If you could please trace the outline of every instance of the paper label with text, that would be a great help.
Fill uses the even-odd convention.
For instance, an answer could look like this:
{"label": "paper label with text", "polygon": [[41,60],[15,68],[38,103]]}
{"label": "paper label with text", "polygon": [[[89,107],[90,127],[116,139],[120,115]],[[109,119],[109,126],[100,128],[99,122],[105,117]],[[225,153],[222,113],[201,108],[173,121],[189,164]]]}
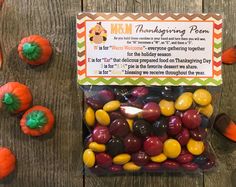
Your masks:
{"label": "paper label with text", "polygon": [[221,69],[222,17],[217,14],[131,14],[91,13],[80,13],[77,18],[77,42],[78,78],[79,84],[86,85],[218,85],[222,84]]}

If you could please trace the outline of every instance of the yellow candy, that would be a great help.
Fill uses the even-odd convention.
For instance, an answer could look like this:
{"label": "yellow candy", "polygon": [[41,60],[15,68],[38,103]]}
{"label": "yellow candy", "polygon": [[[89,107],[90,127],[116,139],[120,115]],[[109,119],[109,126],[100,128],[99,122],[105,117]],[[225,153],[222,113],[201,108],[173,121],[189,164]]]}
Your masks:
{"label": "yellow candy", "polygon": [[172,101],[168,101],[163,99],[163,100],[160,101],[159,105],[161,110],[161,114],[165,116],[170,116],[174,114],[175,113],[175,109],[174,102]]}
{"label": "yellow candy", "polygon": [[95,156],[94,152],[90,149],[86,149],[83,154],[83,161],[86,166],[89,167],[89,168],[94,166],[95,162]]}
{"label": "yellow candy", "polygon": [[97,152],[104,152],[106,150],[106,146],[103,144],[99,144],[95,142],[91,142],[89,145],[89,147],[92,151]]}
{"label": "yellow candy", "polygon": [[165,161],[167,158],[165,154],[162,153],[156,156],[151,157],[151,160],[154,162],[158,162],[159,163]]}
{"label": "yellow candy", "polygon": [[90,107],[88,107],[85,113],[85,120],[87,125],[90,126],[94,126],[95,122],[95,115],[94,110]]}
{"label": "yellow candy", "polygon": [[96,119],[98,122],[98,123],[102,125],[107,126],[110,124],[110,118],[107,112],[101,109],[100,109],[98,110],[97,110],[95,114],[96,118]]}
{"label": "yellow candy", "polygon": [[120,102],[117,100],[113,100],[115,101],[111,101],[107,103],[103,106],[103,110],[107,112],[111,112],[119,109],[120,107]]}
{"label": "yellow candy", "polygon": [[141,169],[141,167],[137,165],[132,162],[127,162],[129,163],[124,164],[123,168],[124,170],[132,172],[132,171],[136,171]]}
{"label": "yellow candy", "polygon": [[187,148],[190,153],[194,155],[199,155],[203,153],[204,149],[204,143],[202,141],[198,141],[194,140],[192,138],[188,141],[187,146]]}
{"label": "yellow candy", "polygon": [[170,158],[174,158],[178,157],[181,151],[181,146],[177,140],[173,139],[169,139],[165,141],[164,144],[163,148],[163,152],[166,156],[166,157]]}
{"label": "yellow candy", "polygon": [[202,106],[205,106],[211,103],[212,99],[212,97],[210,93],[210,92],[205,89],[199,89],[195,91],[193,95],[193,98],[196,103]]}
{"label": "yellow candy", "polygon": [[202,114],[209,118],[212,116],[214,110],[212,105],[210,103],[209,105],[200,107],[197,107],[198,111]]}
{"label": "yellow candy", "polygon": [[131,157],[129,154],[120,154],[118,155],[113,158],[113,163],[116,164],[121,165],[125,164],[130,161]]}
{"label": "yellow candy", "polygon": [[128,122],[130,130],[132,131],[133,130],[133,126],[134,120],[130,119],[126,119],[127,123]]}
{"label": "yellow candy", "polygon": [[175,102],[175,108],[178,110],[186,110],[191,107],[193,101],[192,94],[191,92],[186,92],[182,94],[177,98],[177,100]]}

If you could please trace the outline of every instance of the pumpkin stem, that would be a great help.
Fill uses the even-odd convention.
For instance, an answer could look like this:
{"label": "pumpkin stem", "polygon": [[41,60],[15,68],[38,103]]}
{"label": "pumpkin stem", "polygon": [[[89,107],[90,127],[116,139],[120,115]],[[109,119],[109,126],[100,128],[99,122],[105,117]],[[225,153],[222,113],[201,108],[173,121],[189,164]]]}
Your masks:
{"label": "pumpkin stem", "polygon": [[23,55],[29,60],[37,60],[40,56],[41,50],[39,46],[35,43],[25,43],[23,46]]}
{"label": "pumpkin stem", "polygon": [[8,93],[4,94],[4,96],[2,102],[6,107],[7,110],[11,112],[13,112],[19,109],[20,105],[19,99],[14,95],[10,93]]}
{"label": "pumpkin stem", "polygon": [[32,129],[39,128],[43,127],[47,122],[48,121],[46,116],[44,112],[40,111],[34,111],[30,113],[29,113],[26,118],[27,119],[26,124],[28,127]]}

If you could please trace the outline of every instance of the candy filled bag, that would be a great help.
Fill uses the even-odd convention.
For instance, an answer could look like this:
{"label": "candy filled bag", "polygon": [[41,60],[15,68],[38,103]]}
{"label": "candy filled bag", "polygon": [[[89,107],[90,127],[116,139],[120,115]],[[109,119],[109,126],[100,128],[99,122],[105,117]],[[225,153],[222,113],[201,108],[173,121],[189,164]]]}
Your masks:
{"label": "candy filled bag", "polygon": [[114,174],[130,171],[135,172],[143,172],[185,171],[190,172],[202,170],[208,170],[212,168],[216,165],[215,157],[211,148],[209,140],[210,132],[216,111],[218,107],[220,88],[216,87],[178,86],[161,86],[149,87],[141,86],[137,87],[133,86],[83,86],[85,95],[84,100],[84,124],[89,129],[85,135],[83,160],[86,167],[93,173],[100,175],[109,173]]}
{"label": "candy filled bag", "polygon": [[210,143],[211,128],[217,111],[220,99],[222,79],[221,72],[222,17],[218,14],[210,13],[206,14],[138,13],[78,13],[77,18],[77,49],[78,83],[84,94],[83,112],[84,116],[83,131],[84,141],[83,160],[85,168],[85,174],[105,175],[110,174],[116,175],[129,172],[149,172],[156,173],[169,171],[186,172],[195,172],[211,170],[217,165],[216,159]]}

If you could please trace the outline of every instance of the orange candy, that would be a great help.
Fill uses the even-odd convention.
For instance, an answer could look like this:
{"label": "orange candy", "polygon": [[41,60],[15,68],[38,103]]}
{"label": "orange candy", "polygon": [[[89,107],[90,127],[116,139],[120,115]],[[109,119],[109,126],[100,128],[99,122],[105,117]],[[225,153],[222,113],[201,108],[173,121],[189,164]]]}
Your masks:
{"label": "orange candy", "polygon": [[0,147],[0,180],[6,177],[10,174],[15,170],[15,166],[16,160],[15,156],[9,149],[4,147]]}

